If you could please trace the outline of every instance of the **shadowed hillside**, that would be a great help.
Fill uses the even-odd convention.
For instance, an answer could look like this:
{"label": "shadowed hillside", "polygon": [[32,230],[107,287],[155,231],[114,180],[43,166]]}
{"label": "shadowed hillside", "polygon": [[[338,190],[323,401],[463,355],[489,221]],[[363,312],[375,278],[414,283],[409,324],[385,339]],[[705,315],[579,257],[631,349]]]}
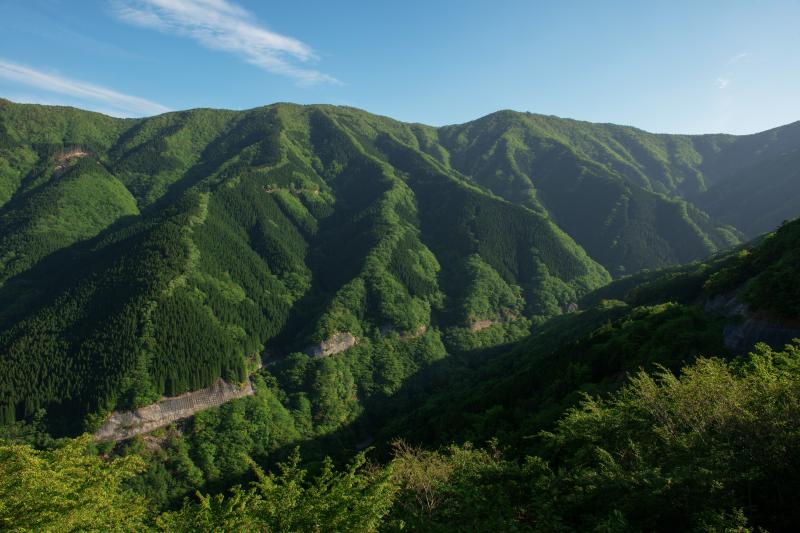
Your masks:
{"label": "shadowed hillside", "polygon": [[[785,188],[794,182],[776,167],[795,148],[796,125],[748,137],[654,135],[632,128],[503,111],[464,125],[436,128],[399,122],[350,108],[280,104],[241,112],[200,109],[141,119],[117,119],[69,108],[1,103],[0,108],[0,304],[0,343],[4,421],[28,417],[44,406],[53,430],[70,432],[97,427],[111,410],[136,408],[160,398],[206,387],[221,378],[233,383],[245,380],[254,354],[292,368],[294,383],[285,390],[288,409],[306,414],[321,433],[355,419],[371,396],[395,392],[409,376],[447,355],[516,341],[547,319],[576,309],[582,297],[620,274],[692,261],[730,246],[755,229],[726,215],[712,192],[727,183],[749,188],[748,168],[775,177],[776,193],[762,199],[771,205],[760,225],[793,209]],[[712,205],[725,225],[696,206]]]}

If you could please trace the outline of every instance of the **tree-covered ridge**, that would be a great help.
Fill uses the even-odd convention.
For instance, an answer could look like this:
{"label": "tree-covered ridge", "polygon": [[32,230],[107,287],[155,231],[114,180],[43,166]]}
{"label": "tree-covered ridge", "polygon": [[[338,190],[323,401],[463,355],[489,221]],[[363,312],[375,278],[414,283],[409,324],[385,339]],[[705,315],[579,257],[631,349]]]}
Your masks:
{"label": "tree-covered ridge", "polygon": [[123,217],[139,215],[136,200],[120,181],[112,175],[97,161],[88,156],[61,171],[59,176],[9,205],[3,211],[1,223],[4,229],[0,248],[5,252],[0,261],[3,281],[31,267],[41,259],[63,247],[92,237]]}
{"label": "tree-covered ridge", "polygon": [[800,317],[800,273],[797,266],[800,261],[800,222],[794,221],[783,225],[775,232],[764,237],[754,249],[746,249],[732,256],[727,263],[706,282],[705,289],[713,295],[737,290],[738,297],[754,311],[764,313],[776,319],[795,321]]}
{"label": "tree-covered ridge", "polygon": [[[233,483],[248,479],[249,456],[260,464],[274,464],[295,443],[302,443],[304,457],[315,459],[331,454],[345,461],[355,448],[372,443],[385,455],[389,443],[398,438],[427,449],[468,441],[482,444],[494,438],[510,457],[543,454],[541,443],[530,436],[552,429],[566,410],[579,404],[583,394],[605,395],[621,388],[629,374],[666,368],[674,372],[705,354],[731,355],[723,344],[723,330],[737,319],[706,311],[706,302],[719,294],[710,281],[718,278],[717,273],[737,265],[738,251],[708,261],[662,272],[646,273],[605,286],[581,301],[582,310],[552,318],[537,326],[533,335],[514,344],[448,354],[441,337],[429,331],[404,336],[396,331],[383,331],[334,357],[315,359],[298,352],[266,366],[253,377],[256,395],[199,414],[181,426],[181,433],[168,430],[154,437],[161,447],[154,453],[149,440],[136,440],[122,446],[123,451],[148,457],[148,468],[136,482],[137,489],[146,494],[160,507],[175,505],[197,488],[214,493]],[[792,239],[781,238],[755,244],[749,255],[774,258],[777,265],[784,252],[793,253]],[[499,292],[502,305],[513,305],[516,294]],[[453,331],[443,336],[446,346],[454,342]],[[476,280],[485,276],[479,263]],[[800,221],[786,227],[797,228]]]}
{"label": "tree-covered ridge", "polygon": [[[313,352],[308,347],[345,333],[354,337],[360,345],[320,387],[352,383],[344,392],[312,400],[311,410],[326,413],[316,424],[319,431],[331,430],[357,414],[359,403],[381,387],[393,387],[445,348],[424,353],[412,347],[419,336],[440,347],[443,340],[454,350],[524,336],[531,322],[560,312],[591,289],[608,281],[608,274],[546,218],[473,188],[428,156],[389,142],[387,130],[402,133],[408,128],[395,122],[375,136],[354,134],[339,121],[368,114],[331,108],[280,105],[239,113],[198,110],[127,122],[128,129],[106,131],[111,140],[71,139],[68,133],[96,120],[105,127],[105,116],[67,110],[64,129],[40,153],[37,165],[3,208],[9,232],[2,244],[7,263],[0,299],[7,304],[0,315],[5,420],[32,415],[41,407],[74,431],[80,420],[59,413],[91,414],[84,427],[93,427],[110,409],[132,407],[210,384],[219,377],[233,381],[245,380],[249,363],[268,347],[275,354]],[[307,374],[301,393],[327,373],[329,362],[313,361],[296,369]],[[392,332],[399,360],[387,365],[374,343]],[[4,117],[7,130],[26,120],[26,109],[38,118],[41,107],[9,105],[18,112]],[[510,302],[490,301],[495,286],[517,295]],[[479,263],[491,281],[471,280]],[[9,150],[25,150],[25,143],[8,138]],[[480,321],[493,321],[486,331],[473,328]],[[305,395],[296,408],[305,409]]]}
{"label": "tree-covered ridge", "polygon": [[670,300],[684,304],[698,303],[711,298],[728,299],[732,297],[749,308],[749,312],[773,321],[794,324],[800,316],[800,307],[798,303],[798,251],[800,247],[800,220],[795,220],[781,225],[775,232],[766,234],[749,243],[715,255],[703,261],[656,271],[646,271],[619,279],[586,295],[580,302],[581,306],[592,307],[605,300],[623,300],[631,306],[650,305]]}
{"label": "tree-covered ridge", "polygon": [[508,348],[475,357],[450,358],[411,381],[385,415],[384,438],[399,433],[418,442],[439,443],[468,439],[478,443],[494,438],[518,451],[538,450],[528,436],[550,428],[559,415],[579,400],[581,394],[613,391],[620,386],[626,375],[643,368],[652,372],[662,367],[674,372],[703,354],[734,355],[724,346],[723,335],[726,325],[740,321],[711,303],[720,300],[747,305],[750,313],[777,324],[798,324],[800,309],[796,306],[798,231],[799,219],[745,248],[721,254],[703,262],[657,272],[646,272],[616,281],[587,295],[581,302],[582,311],[552,318],[534,331],[533,335]]}
{"label": "tree-covered ridge", "polygon": [[87,438],[62,443],[47,451],[36,451],[28,445],[0,444],[0,525],[12,531],[116,530],[121,531],[406,531],[587,531],[791,531],[797,522],[800,469],[797,456],[800,434],[796,412],[800,404],[800,350],[794,345],[777,351],[760,344],[752,354],[729,363],[719,358],[699,358],[676,374],[665,370],[633,373],[622,389],[606,397],[585,396],[578,405],[562,414],[551,430],[530,434],[539,451],[520,455],[494,441],[483,447],[456,443],[434,451],[396,440],[389,460],[385,464],[366,463],[363,452],[341,470],[327,460],[311,473],[296,453],[270,473],[253,464],[255,481],[222,494],[199,494],[177,510],[159,514],[148,507],[147,501],[123,483],[143,467],[137,456],[109,460],[95,456]]}
{"label": "tree-covered ridge", "polygon": [[[797,324],[797,221],[769,236],[710,259],[614,280],[598,261],[683,262],[720,247],[703,243],[719,226],[677,193],[636,182],[633,148],[628,163],[600,163],[601,147],[581,137],[590,134],[621,146],[629,129],[518,115],[498,114],[496,131],[464,133],[464,146],[447,138],[449,129],[405,124],[344,107],[279,105],[242,112],[197,110],[140,120],[118,120],[70,109],[0,103],[7,200],[0,206],[0,521],[22,530],[790,530],[797,518],[797,347],[761,347],[737,360],[723,345],[723,331],[734,320],[713,310],[710,300],[735,297],[764,319]],[[219,379],[252,381],[255,394],[125,443],[54,442],[50,435],[92,430],[110,411],[203,387]],[[467,162],[467,145],[479,160],[489,140],[531,129],[525,147],[544,134],[573,141],[536,162],[520,167],[525,150],[517,146],[516,159]],[[558,215],[552,198],[628,199],[572,215],[601,236],[585,249]],[[535,194],[520,198],[488,184],[517,167],[551,172],[547,181],[530,180]],[[703,155],[699,166],[740,139],[731,137],[684,138],[680,150]],[[787,150],[789,131],[759,137],[766,159]],[[348,348],[325,356],[315,347],[345,338]]]}
{"label": "tree-covered ridge", "polygon": [[[259,356],[275,366],[284,405],[310,434],[326,433],[357,418],[365,403],[398,390],[408,377],[446,355],[515,341],[552,316],[574,310],[577,302],[610,279],[604,264],[616,274],[644,267],[686,262],[737,241],[738,232],[724,228],[679,196],[690,172],[719,159],[741,138],[653,136],[634,129],[503,112],[463,126],[438,128],[403,123],[350,108],[281,104],[240,112],[200,109],[135,120],[120,120],[73,109],[1,103],[2,203],[0,247],[0,385],[3,420],[29,417],[43,407],[64,432],[94,427],[110,409],[136,407],[160,397],[210,385],[216,378],[243,381]],[[779,155],[791,144],[791,131],[764,137],[766,158]],[[335,351],[338,338],[351,347],[331,360],[311,356]]]}
{"label": "tree-covered ridge", "polygon": [[[634,128],[561,119],[554,117],[503,111],[466,124],[438,129],[441,144],[447,149],[452,166],[501,196],[550,212],[555,221],[613,273],[660,266],[703,256],[740,239],[740,232],[750,239],[798,215],[799,186],[796,172],[800,131],[799,122],[753,135],[675,135],[651,134]],[[711,219],[699,210],[709,211]]]}
{"label": "tree-covered ridge", "polygon": [[393,468],[408,473],[401,481],[402,492],[394,512],[413,528],[432,531],[473,530],[572,531],[753,531],[762,528],[771,531],[791,531],[796,522],[798,471],[796,403],[799,348],[790,346],[778,351],[761,345],[754,353],[732,363],[702,357],[676,375],[668,371],[634,373],[622,390],[603,398],[589,396],[560,417],[552,430],[529,434],[529,439],[538,443],[538,452],[518,458],[495,448],[476,450],[455,446],[439,451],[401,450]]}
{"label": "tree-covered ridge", "polygon": [[700,172],[691,166],[693,161],[703,159],[697,153],[693,158],[684,153],[692,146],[690,140],[674,136],[664,138],[630,128],[586,123],[512,112],[500,112],[471,123],[439,129],[440,139],[451,155],[451,164],[483,186],[508,199],[547,213],[597,260],[614,274],[618,274],[683,262],[701,257],[737,242],[741,235],[733,228],[720,225],[685,200],[684,190],[699,189],[702,184],[686,185],[693,180],[701,180]]}
{"label": "tree-covered ridge", "polygon": [[[516,156],[518,162],[528,162],[558,147],[565,148],[585,163],[592,162],[629,182],[657,193],[674,194],[690,199],[727,181],[747,170],[751,172],[763,165],[795,153],[800,132],[800,122],[749,135],[738,136],[722,134],[693,135],[653,134],[636,128],[611,124],[600,124],[529,113],[501,111],[462,125],[448,126],[437,130],[444,145],[453,146],[463,161],[457,166],[478,164],[479,158],[487,158],[487,152],[494,154],[501,148]],[[535,147],[536,151],[530,154],[517,150],[526,144]]]}

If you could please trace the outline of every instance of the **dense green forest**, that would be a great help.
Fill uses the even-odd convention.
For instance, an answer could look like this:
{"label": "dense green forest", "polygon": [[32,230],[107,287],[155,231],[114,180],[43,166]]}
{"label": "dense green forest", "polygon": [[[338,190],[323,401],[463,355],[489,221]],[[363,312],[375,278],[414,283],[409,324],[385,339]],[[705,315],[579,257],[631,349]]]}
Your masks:
{"label": "dense green forest", "polygon": [[174,511],[159,513],[128,482],[146,467],[139,454],[109,460],[98,456],[88,437],[66,441],[40,452],[26,444],[0,444],[0,526],[15,531],[115,530],[120,531],[389,531],[412,530],[437,531],[721,531],[790,531],[797,522],[800,470],[797,453],[800,430],[796,414],[800,404],[800,346],[775,351],[762,344],[752,354],[729,363],[719,358],[699,358],[676,375],[663,369],[651,374],[638,370],[619,391],[603,397],[587,396],[567,411],[547,430],[529,435],[539,452],[522,455],[494,440],[479,448],[467,442],[430,450],[395,439],[388,461],[376,464],[360,452],[348,465],[337,468],[329,459],[308,471],[296,451],[269,473],[250,461],[255,480],[218,495],[199,494]]}
{"label": "dense green forest", "polygon": [[[112,410],[144,405],[159,397],[205,387],[220,377],[232,382],[245,380],[249,361],[268,351],[281,361],[294,361],[299,381],[332,380],[335,374],[353,390],[333,398],[309,399],[305,387],[291,398],[292,408],[326,412],[317,429],[324,432],[357,415],[360,404],[343,398],[389,391],[417,369],[446,353],[524,337],[531,324],[561,312],[590,290],[607,282],[610,275],[545,215],[486,193],[426,154],[408,145],[416,143],[412,127],[349,109],[279,105],[241,113],[196,110],[143,120],[119,121],[77,110],[4,104],[2,108],[4,185],[10,192],[2,208],[0,346],[4,420],[25,419],[44,407],[53,431],[70,434],[95,427]],[[313,345],[347,332],[359,343],[342,361],[305,361]]]}
{"label": "dense green forest", "polygon": [[[658,136],[630,128],[503,111],[461,126],[435,128],[398,122],[349,108],[281,104],[240,112],[199,109],[143,119],[115,119],[75,109],[0,102],[0,332],[2,421],[28,418],[44,407],[56,434],[95,428],[107,413],[209,385],[218,377],[241,382],[251,361],[265,354],[284,365],[294,360],[306,386],[324,362],[303,362],[314,346],[349,334],[358,346],[340,371],[358,398],[321,426],[333,427],[356,416],[361,405],[376,392],[388,393],[420,368],[447,354],[495,346],[525,337],[532,326],[571,309],[592,290],[623,274],[697,260],[780,223],[776,218],[795,212],[789,188],[795,181],[778,170],[793,154],[796,125],[753,136]],[[774,182],[764,225],[755,228],[720,213],[720,222],[700,209],[717,184],[748,182],[742,167]],[[293,396],[297,409],[320,409]]]}
{"label": "dense green forest", "polygon": [[[750,136],[678,136],[506,111],[463,125],[440,128],[406,124],[350,108],[280,104],[240,112],[200,109],[141,119],[115,119],[75,109],[0,102],[0,478],[0,530],[344,530],[604,530],[783,531],[796,521],[798,347],[757,344],[749,356],[731,349],[730,331],[753,319],[786,332],[800,331],[800,222],[780,223],[800,213],[792,162],[800,137],[796,124]],[[120,444],[77,436],[98,429],[110,414],[209,386],[221,378],[232,384],[251,380],[255,393]],[[750,196],[758,199],[759,217],[740,206]]]}

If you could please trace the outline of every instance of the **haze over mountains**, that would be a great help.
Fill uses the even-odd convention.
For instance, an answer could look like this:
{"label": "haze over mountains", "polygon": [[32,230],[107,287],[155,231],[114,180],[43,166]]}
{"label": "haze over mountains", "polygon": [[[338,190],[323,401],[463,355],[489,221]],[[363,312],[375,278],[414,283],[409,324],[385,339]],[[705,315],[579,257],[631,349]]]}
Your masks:
{"label": "haze over mountains", "polygon": [[0,318],[5,419],[31,414],[39,407],[62,403],[69,412],[98,413],[209,385],[219,377],[242,380],[251,359],[267,347],[276,354],[314,351],[317,342],[361,342],[367,358],[377,355],[365,345],[394,331],[400,340],[419,337],[439,348],[408,355],[408,364],[378,378],[373,387],[390,389],[432,354],[496,344],[524,336],[531,324],[575,308],[581,296],[622,274],[694,261],[755,236],[800,213],[800,122],[754,135],[655,135],[635,129],[503,110],[466,124],[438,128],[402,123],[351,108],[278,104],[242,112],[200,109],[141,119],[117,119],[75,109],[1,102],[0,107],[0,224]]}

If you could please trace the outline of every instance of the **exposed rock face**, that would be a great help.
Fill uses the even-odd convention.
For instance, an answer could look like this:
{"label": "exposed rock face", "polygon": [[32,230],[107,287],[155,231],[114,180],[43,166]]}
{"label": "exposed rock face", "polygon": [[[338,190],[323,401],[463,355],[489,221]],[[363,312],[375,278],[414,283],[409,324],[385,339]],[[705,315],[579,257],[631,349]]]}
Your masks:
{"label": "exposed rock face", "polygon": [[724,345],[736,353],[743,353],[749,351],[757,343],[762,342],[776,348],[780,348],[789,343],[794,339],[800,338],[800,329],[786,326],[762,319],[753,317],[746,319],[742,324],[729,325],[724,328],[723,333]]}
{"label": "exposed rock face", "polygon": [[570,303],[560,306],[561,313],[564,314],[573,313],[578,311],[579,307],[577,303],[578,302],[570,302]]}
{"label": "exposed rock face", "polygon": [[403,332],[400,336],[402,340],[406,340],[415,339],[420,337],[426,333],[428,329],[428,325],[424,324],[420,324],[415,330],[407,332]]}
{"label": "exposed rock face", "polygon": [[181,419],[187,418],[200,411],[223,404],[234,399],[248,396],[253,394],[252,386],[249,380],[243,385],[233,385],[219,379],[216,383],[207,388],[196,391],[188,392],[178,396],[164,398],[158,402],[132,411],[114,412],[98,431],[93,435],[96,440],[110,440],[121,441],[132,437],[136,435],[149,432]]}
{"label": "exposed rock face", "polygon": [[307,347],[305,351],[309,356],[316,357],[324,357],[336,354],[344,351],[357,344],[358,338],[347,332],[334,333],[335,334],[328,339],[318,344]]}
{"label": "exposed rock face", "polygon": [[380,330],[382,335],[387,335],[393,333],[398,333],[400,340],[410,340],[418,338],[427,332],[428,328],[428,324],[421,324],[415,329],[407,331],[401,331],[390,325],[381,326]]}
{"label": "exposed rock face", "polygon": [[500,323],[500,321],[488,319],[478,320],[470,323],[469,326],[470,331],[475,332],[488,328],[495,324]]}
{"label": "exposed rock face", "polygon": [[63,153],[56,158],[56,165],[54,171],[55,177],[58,177],[63,174],[70,164],[77,159],[91,155],[87,151],[77,148]]}
{"label": "exposed rock face", "polygon": [[730,293],[728,294],[718,295],[705,302],[705,310],[708,312],[730,316],[738,316],[745,317],[749,313],[747,305],[739,301],[735,293]]}
{"label": "exposed rock face", "polygon": [[752,349],[755,344],[762,342],[778,349],[796,338],[800,338],[800,324],[752,312],[748,308],[748,306],[737,299],[735,294],[726,294],[711,299],[705,304],[706,311],[717,313],[739,318],[739,322],[725,326],[723,333],[723,342],[726,347],[736,353],[745,353]]}
{"label": "exposed rock face", "polygon": [[518,320],[521,316],[514,311],[510,310],[503,310],[498,318],[490,319],[489,318],[481,319],[473,318],[467,325],[471,332],[477,332],[488,328],[494,325],[512,322]]}

